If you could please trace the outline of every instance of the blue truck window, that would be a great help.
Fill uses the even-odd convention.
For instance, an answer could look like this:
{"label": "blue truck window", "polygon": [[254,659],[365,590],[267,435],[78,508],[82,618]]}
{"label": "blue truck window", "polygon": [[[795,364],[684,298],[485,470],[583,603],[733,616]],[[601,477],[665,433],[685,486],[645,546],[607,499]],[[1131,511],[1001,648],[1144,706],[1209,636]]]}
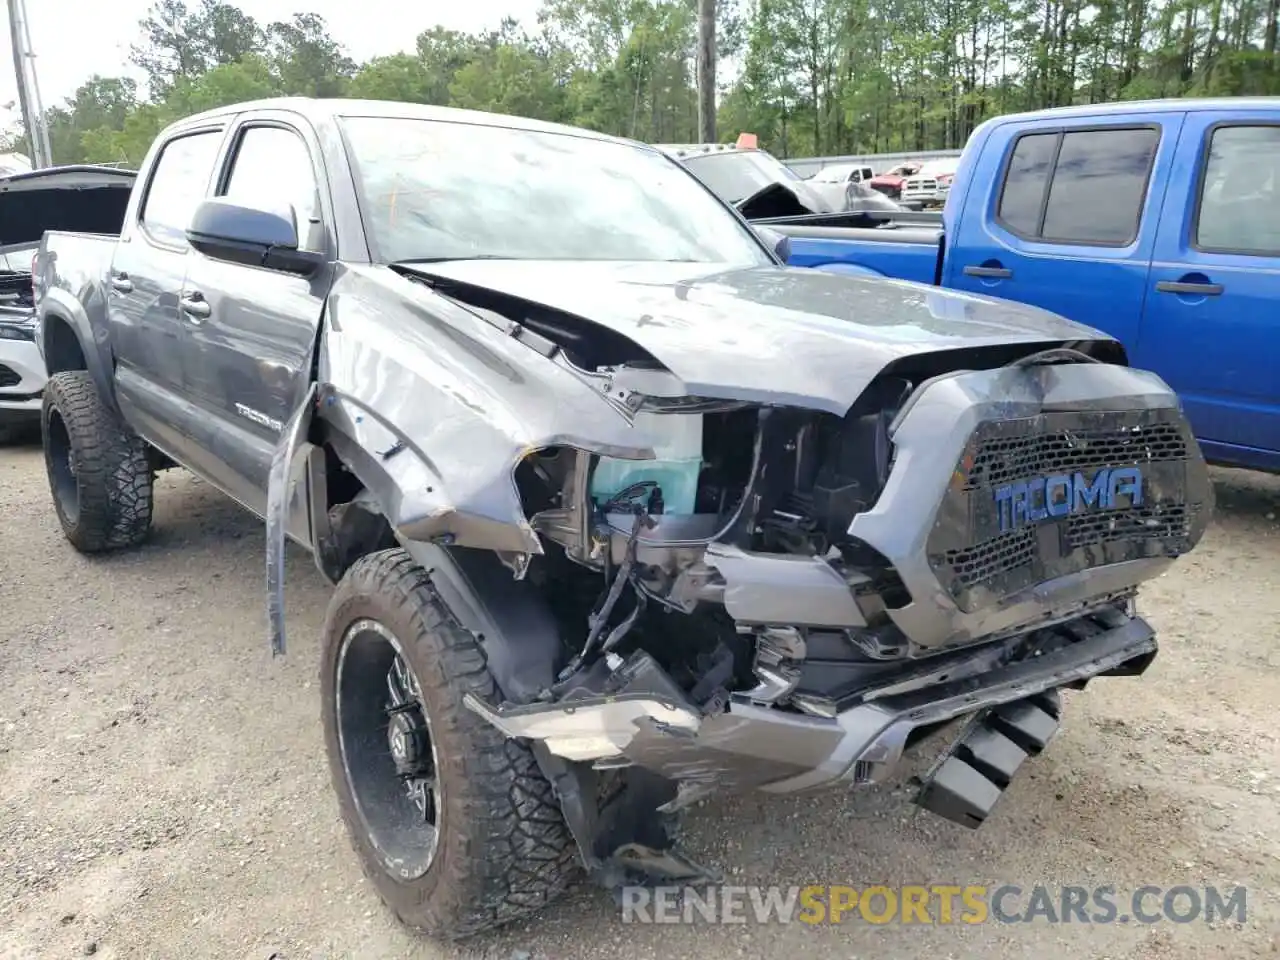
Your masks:
{"label": "blue truck window", "polygon": [[1065,134],[1051,183],[1042,235],[1047,240],[1123,245],[1132,242],[1136,235],[1149,175],[1159,141],[1159,131],[1151,128],[1069,132]]}
{"label": "blue truck window", "polygon": [[1026,239],[1055,243],[1124,246],[1135,238],[1160,135],[1158,128],[1116,128],[1025,134],[1016,141],[1008,164],[998,217],[1007,228]]}
{"label": "blue truck window", "polygon": [[1272,256],[1280,256],[1280,125],[1239,126],[1218,126],[1212,132],[1202,180],[1195,234],[1195,245],[1203,251]]}
{"label": "blue truck window", "polygon": [[999,219],[1015,233],[1024,236],[1033,237],[1038,235],[1044,195],[1052,169],[1054,156],[1059,138],[1057,133],[1024,135],[1018,139],[1013,149],[1004,184],[998,214]]}

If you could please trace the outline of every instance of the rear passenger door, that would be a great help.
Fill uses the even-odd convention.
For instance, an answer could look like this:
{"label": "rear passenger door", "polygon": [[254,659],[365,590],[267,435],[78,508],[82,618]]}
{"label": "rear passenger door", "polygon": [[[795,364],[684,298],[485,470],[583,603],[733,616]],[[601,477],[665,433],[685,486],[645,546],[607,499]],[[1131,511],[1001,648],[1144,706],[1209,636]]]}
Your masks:
{"label": "rear passenger door", "polygon": [[[193,384],[193,395],[202,412],[199,469],[209,480],[259,515],[264,514],[270,463],[284,426],[309,385],[311,356],[333,272],[329,265],[306,277],[271,269],[221,261],[193,250],[182,295],[184,321],[198,353],[200,372]],[[319,148],[311,129],[290,113],[268,112],[243,116],[231,136],[214,193],[258,209],[294,211],[301,249],[324,253],[331,264],[335,255]]]}
{"label": "rear passenger door", "polygon": [[998,126],[983,149],[999,155],[998,175],[972,184],[956,238],[950,238],[944,283],[948,286],[1036,305],[1101,329],[1121,340],[1130,350],[1136,344],[1161,200],[1150,188],[1163,186],[1175,153],[1181,112],[1107,116],[1105,124],[1092,117],[1073,123],[1054,118]]}
{"label": "rear passenger door", "polygon": [[1228,121],[1209,111],[1188,113],[1160,224],[1140,339],[1132,362],[1159,372],[1178,393],[1207,455],[1227,463],[1280,470],[1280,124],[1274,111],[1231,110]]}
{"label": "rear passenger door", "polygon": [[210,189],[225,130],[221,125],[182,130],[157,147],[156,159],[150,164],[147,182],[137,184],[143,193],[135,216],[125,224],[107,278],[108,314],[116,367],[116,390],[120,403],[128,409],[129,419],[148,440],[184,461],[190,446],[191,407],[186,398],[191,344],[178,307],[190,249],[185,235],[192,213]]}

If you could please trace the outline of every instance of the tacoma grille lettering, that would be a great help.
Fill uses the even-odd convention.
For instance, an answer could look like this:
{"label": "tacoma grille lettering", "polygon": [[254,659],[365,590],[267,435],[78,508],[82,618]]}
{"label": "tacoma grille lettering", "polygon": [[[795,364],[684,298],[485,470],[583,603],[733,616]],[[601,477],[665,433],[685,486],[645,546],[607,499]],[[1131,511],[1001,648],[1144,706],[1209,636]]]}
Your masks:
{"label": "tacoma grille lettering", "polygon": [[999,522],[999,528],[1002,533],[1039,522],[1049,517],[1063,517],[1070,514],[1141,506],[1143,497],[1143,477],[1141,469],[1136,467],[1101,468],[1089,480],[1083,472],[1038,477],[1001,486],[995,489],[994,496]]}

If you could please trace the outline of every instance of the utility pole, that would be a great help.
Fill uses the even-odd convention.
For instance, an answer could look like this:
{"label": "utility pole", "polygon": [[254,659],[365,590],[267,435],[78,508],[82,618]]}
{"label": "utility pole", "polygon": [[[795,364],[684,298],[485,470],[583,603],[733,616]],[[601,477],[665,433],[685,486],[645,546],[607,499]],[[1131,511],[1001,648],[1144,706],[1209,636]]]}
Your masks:
{"label": "utility pole", "polygon": [[715,22],[716,0],[698,0],[697,73],[697,86],[699,141],[703,143],[716,143],[716,55]]}
{"label": "utility pole", "polygon": [[18,97],[25,130],[31,148],[33,169],[53,166],[49,138],[35,74],[34,60],[24,0],[8,0],[11,40]]}

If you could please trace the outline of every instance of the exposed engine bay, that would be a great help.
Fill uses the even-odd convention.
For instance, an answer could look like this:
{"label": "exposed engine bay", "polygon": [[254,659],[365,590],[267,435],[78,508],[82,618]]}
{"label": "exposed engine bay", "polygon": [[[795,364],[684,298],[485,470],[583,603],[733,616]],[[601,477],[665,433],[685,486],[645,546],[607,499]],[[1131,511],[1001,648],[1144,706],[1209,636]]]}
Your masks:
{"label": "exposed engine bay", "polygon": [[[900,600],[901,585],[876,551],[846,535],[854,516],[873,504],[887,479],[892,457],[887,427],[910,387],[903,380],[885,380],[849,418],[740,404],[704,404],[693,411],[637,412],[637,424],[653,433],[658,458],[648,461],[615,460],[570,450],[530,456],[517,476],[535,529],[553,544],[543,568],[560,567],[550,581],[561,584],[597,574],[608,587],[584,618],[589,627],[567,673],[608,653],[647,648],[690,689],[714,675],[719,694],[744,690],[754,703],[788,702],[799,684],[805,627],[832,628],[831,598],[839,594],[837,618],[869,626],[829,637],[851,654],[864,647],[873,662],[906,653],[906,644],[877,635],[885,604]],[[764,586],[733,578],[739,559],[760,558],[760,575],[787,578],[790,568],[822,571],[810,587],[828,596],[805,596],[805,577],[790,577],[793,595],[774,599],[784,605],[757,622],[749,611],[754,600],[736,595]],[[794,704],[830,715],[830,707],[811,706],[802,696]],[[825,681],[820,692],[830,699],[840,689]],[[699,675],[698,658],[713,666]],[[856,686],[855,670],[844,678]]]}
{"label": "exposed engine bay", "polygon": [[[832,718],[843,702],[913,662],[1130,600],[1137,582],[1121,582],[1080,602],[1006,619],[983,637],[968,629],[914,633],[894,613],[920,604],[886,552],[856,533],[856,519],[876,506],[895,466],[894,424],[920,384],[893,373],[876,379],[845,417],[788,408],[671,396],[681,385],[662,371],[620,365],[596,371],[652,440],[654,460],[613,459],[570,449],[534,452],[520,463],[516,480],[533,527],[550,546],[528,574],[555,598],[567,638],[586,632],[561,676],[566,679],[603,657],[645,650],[683,689]],[[1111,563],[1174,558],[1197,540],[1204,510],[1183,500],[1188,478],[1203,493],[1184,430],[1170,412],[1100,411],[989,421],[974,433],[955,469],[968,471],[958,490],[953,476],[925,543],[934,588],[944,590],[960,615],[1002,606],[1021,589]],[[1033,535],[1036,506],[1023,502],[1016,530],[990,508],[1008,506],[991,484],[1043,471],[1106,480],[1109,467],[1145,463],[1148,486],[1119,483],[1089,503],[1048,503],[1041,487],[1039,522],[1064,516],[1060,548],[1045,554]],[[1070,351],[1052,351],[1012,369],[1035,373],[1090,362]],[[1072,497],[1065,487],[1048,497]]]}

